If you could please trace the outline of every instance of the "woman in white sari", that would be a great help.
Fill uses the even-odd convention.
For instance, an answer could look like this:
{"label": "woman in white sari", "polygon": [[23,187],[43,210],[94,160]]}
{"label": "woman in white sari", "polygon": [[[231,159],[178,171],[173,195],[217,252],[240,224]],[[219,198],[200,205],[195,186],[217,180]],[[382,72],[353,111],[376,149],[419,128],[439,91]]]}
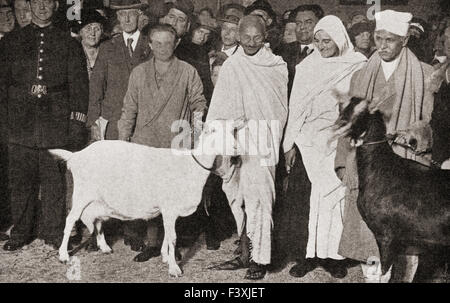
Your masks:
{"label": "woman in white sari", "polygon": [[345,259],[337,253],[343,226],[342,224],[345,189],[334,170],[337,141],[328,146],[328,141],[332,135],[331,128],[339,115],[339,102],[336,97],[335,91],[344,94],[349,92],[351,76],[365,64],[366,58],[355,51],[344,26],[339,18],[330,15],[325,17],[318,22],[314,30],[314,52],[296,67],[296,74],[290,99],[289,116],[283,147],[286,154],[286,164],[288,173],[295,160],[295,154],[294,143],[299,148],[309,178],[312,184],[310,202],[309,229],[308,241],[305,260],[301,260],[291,269],[290,274],[296,277],[302,277],[321,264],[333,277],[342,278],[346,276],[347,272],[344,263],[339,261]]}

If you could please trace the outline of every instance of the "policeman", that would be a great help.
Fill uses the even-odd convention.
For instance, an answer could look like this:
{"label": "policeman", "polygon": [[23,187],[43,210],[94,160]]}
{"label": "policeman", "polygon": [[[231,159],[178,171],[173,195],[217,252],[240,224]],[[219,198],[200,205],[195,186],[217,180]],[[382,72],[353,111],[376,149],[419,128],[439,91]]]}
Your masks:
{"label": "policeman", "polygon": [[[66,212],[64,170],[48,153],[48,149],[61,148],[74,151],[83,147],[85,140],[85,125],[88,106],[88,79],[86,63],[81,46],[66,33],[52,25],[52,18],[59,5],[57,0],[29,0],[32,14],[32,23],[6,36],[2,42],[0,52],[0,118],[7,121],[9,164],[8,172],[13,226],[10,239],[4,246],[4,250],[13,251],[19,249],[32,239],[33,227],[37,226],[37,236],[53,247],[58,247],[62,238]],[[37,206],[39,190],[42,203],[38,217]]]}

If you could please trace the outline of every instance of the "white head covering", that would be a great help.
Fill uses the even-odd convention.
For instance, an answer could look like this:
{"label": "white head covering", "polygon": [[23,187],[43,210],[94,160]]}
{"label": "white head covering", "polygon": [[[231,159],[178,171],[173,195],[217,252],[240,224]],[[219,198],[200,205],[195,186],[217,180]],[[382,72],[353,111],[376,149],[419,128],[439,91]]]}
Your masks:
{"label": "white head covering", "polygon": [[[330,112],[335,112],[338,103],[331,94],[334,89],[348,82],[347,87],[340,93],[346,93],[349,89],[350,79],[353,73],[364,65],[367,60],[365,56],[354,51],[354,47],[344,25],[338,17],[332,15],[328,15],[320,20],[314,29],[314,33],[323,30],[330,36],[339,48],[339,55],[334,57],[323,58],[316,46],[313,53],[304,59],[301,63],[296,66],[296,73],[290,98],[289,109],[289,118],[283,145],[284,151],[289,151],[292,147],[307,117],[312,120],[314,115],[326,115]],[[306,142],[311,139],[304,138]]]}
{"label": "white head covering", "polygon": [[321,19],[316,25],[314,31],[314,35],[319,31],[323,30],[331,37],[338,47],[340,52],[339,51],[339,56],[343,56],[350,51],[353,51],[354,47],[351,41],[346,29],[341,20],[337,17],[333,15],[328,15]]}
{"label": "white head covering", "polygon": [[385,30],[392,33],[403,37],[407,35],[412,17],[413,17],[411,13],[407,13],[390,10],[387,10],[375,13],[376,27],[375,31],[381,30]]}

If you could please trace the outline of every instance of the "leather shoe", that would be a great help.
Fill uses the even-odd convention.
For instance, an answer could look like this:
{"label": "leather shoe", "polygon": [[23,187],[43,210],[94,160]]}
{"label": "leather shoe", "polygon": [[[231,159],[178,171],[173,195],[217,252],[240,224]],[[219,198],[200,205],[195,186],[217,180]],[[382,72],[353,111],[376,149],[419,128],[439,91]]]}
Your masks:
{"label": "leather shoe", "polygon": [[245,276],[245,279],[248,280],[260,280],[264,278],[266,274],[267,270],[267,266],[265,265],[258,264],[252,261],[250,264],[250,265]]}
{"label": "leather shoe", "polygon": [[26,243],[25,241],[22,241],[10,239],[8,242],[7,241],[3,247],[3,249],[6,251],[15,251],[20,249],[27,244]]}
{"label": "leather shoe", "polygon": [[346,277],[348,273],[348,271],[346,267],[345,261],[335,260],[325,260],[323,264],[324,269],[331,274],[331,276],[337,279],[342,279]]}
{"label": "leather shoe", "polygon": [[292,277],[301,278],[305,276],[308,273],[314,270],[317,266],[317,262],[316,261],[307,259],[309,260],[306,260],[301,262],[297,262],[297,264],[290,269],[289,273]]}
{"label": "leather shoe", "polygon": [[145,262],[151,259],[152,258],[159,256],[161,254],[160,249],[161,248],[155,247],[145,247],[141,253],[136,256],[133,260],[135,262]]}

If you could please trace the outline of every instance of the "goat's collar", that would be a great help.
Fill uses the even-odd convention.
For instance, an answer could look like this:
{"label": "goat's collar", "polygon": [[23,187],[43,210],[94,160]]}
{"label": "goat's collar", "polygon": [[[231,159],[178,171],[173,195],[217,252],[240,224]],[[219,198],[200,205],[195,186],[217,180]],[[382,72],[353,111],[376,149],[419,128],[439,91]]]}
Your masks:
{"label": "goat's collar", "polygon": [[194,160],[198,165],[204,169],[213,173],[214,173],[212,166],[211,168],[208,168],[204,165],[195,157],[193,153],[191,153],[191,155]]}
{"label": "goat's collar", "polygon": [[381,144],[386,143],[394,142],[397,136],[395,135],[386,135],[384,139],[376,141],[368,142],[364,142],[360,145],[363,146],[368,146]]}
{"label": "goat's collar", "polygon": [[378,141],[370,142],[365,142],[361,145],[364,146],[377,145],[379,144],[386,143],[390,141],[391,141],[391,139],[387,139],[386,137],[386,139]]}
{"label": "goat's collar", "polygon": [[415,155],[418,156],[429,153],[431,152],[431,148],[423,151],[419,151],[413,146],[409,144],[395,141],[397,137],[397,135],[386,135],[386,137],[382,140],[370,142],[362,142],[364,143],[360,146],[368,146],[381,144],[385,143],[389,143],[390,145],[394,145],[394,144],[409,150]]}

